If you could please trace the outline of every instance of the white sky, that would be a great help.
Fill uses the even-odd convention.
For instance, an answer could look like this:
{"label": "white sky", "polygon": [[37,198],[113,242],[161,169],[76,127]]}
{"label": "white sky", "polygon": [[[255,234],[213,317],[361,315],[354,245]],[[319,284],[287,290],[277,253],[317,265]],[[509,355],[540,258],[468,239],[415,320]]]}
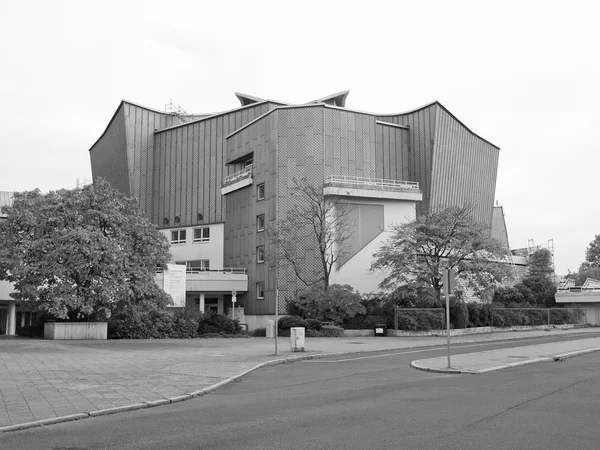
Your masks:
{"label": "white sky", "polygon": [[597,167],[600,148],[600,43],[599,10],[592,1],[438,1],[342,2],[324,1],[143,1],[0,1],[0,125],[1,151],[0,190],[17,191],[39,188],[43,191],[74,187],[78,178],[92,178],[88,150],[103,131],[122,98],[160,110],[171,100],[189,112],[217,112],[239,106],[234,91],[298,104],[349,88],[348,108],[380,113],[403,112],[437,99],[472,130],[501,148],[496,198],[504,206],[511,247],[526,247],[529,238],[542,245],[553,238],[557,273],[576,271],[592,238],[600,232]]}

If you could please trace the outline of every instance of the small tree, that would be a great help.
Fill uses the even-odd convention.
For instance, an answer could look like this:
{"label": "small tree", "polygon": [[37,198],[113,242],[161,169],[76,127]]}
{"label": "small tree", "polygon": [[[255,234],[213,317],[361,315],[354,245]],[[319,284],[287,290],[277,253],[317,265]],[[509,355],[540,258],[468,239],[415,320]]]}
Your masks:
{"label": "small tree", "polygon": [[155,268],[164,268],[170,257],[167,239],[140,212],[134,199],[127,198],[111,187],[107,181],[98,178],[94,184],[80,189],[53,191],[43,195],[37,190],[15,194],[12,206],[2,208],[7,217],[0,225],[0,278],[14,283],[15,293],[10,295],[27,306],[45,311],[54,318],[100,320],[108,318],[114,310],[150,304],[163,306],[171,300],[154,282]]}
{"label": "small tree", "polygon": [[309,319],[309,318],[316,319],[323,321],[331,321],[340,324],[354,317],[358,314],[364,314],[366,309],[361,302],[362,298],[351,286],[333,284],[327,290],[320,286],[315,286],[299,295],[295,299],[291,301],[291,309],[303,317]]}
{"label": "small tree", "polygon": [[529,268],[530,276],[536,276],[549,278],[553,278],[554,272],[552,257],[552,253],[548,249],[542,248],[532,253],[529,259]]}
{"label": "small tree", "polygon": [[457,276],[463,283],[477,291],[481,291],[502,281],[509,273],[509,268],[506,262],[508,251],[500,242],[490,237],[490,230],[473,219],[471,207],[449,207],[440,209],[434,209],[410,223],[395,226],[392,231],[392,235],[374,256],[374,261],[370,270],[384,270],[388,274],[380,284],[381,289],[394,290],[401,284],[418,282],[434,289],[438,303],[441,299],[443,269],[455,269]]}
{"label": "small tree", "polygon": [[[307,287],[321,284],[325,289],[329,288],[331,272],[343,255],[347,253],[346,242],[351,236],[349,222],[348,210],[343,202],[325,196],[322,187],[316,187],[312,185],[305,179],[293,179],[294,187],[291,193],[295,200],[296,207],[279,220],[276,226],[268,229],[270,241],[277,246],[285,264],[291,266],[297,278]],[[319,261],[316,270],[311,262],[315,260]]]}

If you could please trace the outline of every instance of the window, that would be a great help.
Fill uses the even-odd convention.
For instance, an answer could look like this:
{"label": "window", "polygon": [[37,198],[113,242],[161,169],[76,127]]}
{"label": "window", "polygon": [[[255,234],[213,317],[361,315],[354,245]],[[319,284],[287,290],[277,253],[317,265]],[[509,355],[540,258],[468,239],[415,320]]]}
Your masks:
{"label": "window", "polygon": [[264,282],[260,282],[256,283],[256,293],[257,299],[264,299]]}
{"label": "window", "polygon": [[264,231],[265,227],[265,215],[263,214],[257,216],[257,231],[260,232]]}
{"label": "window", "polygon": [[258,263],[263,263],[264,261],[264,246],[260,245],[262,246],[257,246],[256,250],[257,260]]}
{"label": "window", "polygon": [[199,228],[195,228],[194,231],[194,237],[193,241],[194,243],[203,242],[209,242],[210,240],[210,227],[203,227]]}
{"label": "window", "polygon": [[206,259],[204,260],[199,260],[187,261],[186,264],[187,268],[187,272],[195,272],[206,271],[210,269],[210,260]]}
{"label": "window", "polygon": [[265,188],[264,183],[261,183],[257,185],[257,200],[264,200],[265,196]]}
{"label": "window", "polygon": [[186,231],[187,230],[184,229],[180,230],[175,230],[171,231],[171,244],[185,244],[186,242]]}
{"label": "window", "polygon": [[253,165],[253,158],[251,158],[245,161],[245,167],[248,167]]}

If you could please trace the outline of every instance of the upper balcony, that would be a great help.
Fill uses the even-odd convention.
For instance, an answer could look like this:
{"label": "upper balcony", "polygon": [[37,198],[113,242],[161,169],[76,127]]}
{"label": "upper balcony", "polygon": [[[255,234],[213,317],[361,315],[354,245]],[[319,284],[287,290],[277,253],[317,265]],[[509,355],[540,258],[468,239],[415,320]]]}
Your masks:
{"label": "upper balcony", "polygon": [[253,165],[250,164],[243,169],[225,177],[221,190],[221,194],[224,195],[252,184],[253,182],[252,175],[253,169]]}
{"label": "upper balcony", "polygon": [[421,201],[423,195],[418,182],[373,178],[357,177],[337,175],[331,175],[326,180],[324,184],[324,195],[360,197],[377,198],[399,200]]}
{"label": "upper balcony", "polygon": [[[248,276],[245,268],[235,268],[209,269],[192,267],[188,267],[186,271],[186,291],[215,292],[231,292],[233,288],[238,292],[243,293],[248,291]],[[155,281],[161,288],[164,282],[164,273],[158,272],[155,277]]]}

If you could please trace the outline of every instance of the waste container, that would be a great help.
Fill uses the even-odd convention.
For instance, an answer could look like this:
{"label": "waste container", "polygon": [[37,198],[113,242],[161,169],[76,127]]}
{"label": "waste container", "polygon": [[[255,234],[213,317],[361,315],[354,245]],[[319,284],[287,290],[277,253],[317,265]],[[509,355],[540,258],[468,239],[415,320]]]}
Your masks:
{"label": "waste container", "polygon": [[387,334],[386,325],[384,324],[376,324],[374,328],[374,335],[377,336],[386,336]]}

